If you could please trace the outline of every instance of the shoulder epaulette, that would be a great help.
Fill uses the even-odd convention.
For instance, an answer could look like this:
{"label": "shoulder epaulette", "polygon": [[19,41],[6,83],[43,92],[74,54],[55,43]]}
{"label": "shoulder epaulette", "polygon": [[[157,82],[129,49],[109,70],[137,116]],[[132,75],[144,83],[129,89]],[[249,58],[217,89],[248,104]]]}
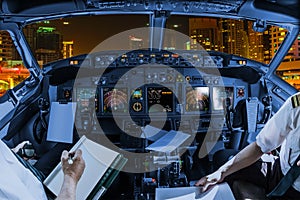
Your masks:
{"label": "shoulder epaulette", "polygon": [[294,108],[299,107],[300,105],[300,94],[296,94],[298,95],[294,95],[291,99],[293,109]]}

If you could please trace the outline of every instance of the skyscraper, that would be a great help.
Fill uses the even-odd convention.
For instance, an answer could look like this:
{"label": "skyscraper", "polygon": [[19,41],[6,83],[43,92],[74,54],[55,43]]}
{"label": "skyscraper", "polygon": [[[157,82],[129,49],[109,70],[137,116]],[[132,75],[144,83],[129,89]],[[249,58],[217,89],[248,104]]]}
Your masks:
{"label": "skyscraper", "polygon": [[219,19],[218,22],[219,31],[221,32],[222,42],[222,49],[221,51],[231,54],[233,54],[245,57],[249,57],[249,37],[248,39],[247,33],[245,29],[245,25],[243,21],[230,19]]}
{"label": "skyscraper", "polygon": [[37,31],[37,37],[36,44],[35,53],[37,60],[41,60],[44,64],[55,60],[61,59],[63,58],[62,51],[63,47],[62,38],[61,34],[53,27],[39,27]]}
{"label": "skyscraper", "polygon": [[[284,28],[276,27],[272,27],[270,31],[270,41],[272,45],[271,46],[271,53],[272,57],[274,56],[281,44],[285,37],[287,32]],[[299,60],[300,58],[300,35],[298,35],[298,37],[290,49],[284,60],[287,61],[292,61]]]}
{"label": "skyscraper", "polygon": [[262,33],[256,32],[252,29],[252,22],[244,22],[240,20],[216,18],[189,18],[189,34],[191,38],[191,49],[197,49],[197,45],[201,45],[204,49],[208,51],[213,50],[227,53],[237,55],[248,58],[261,62],[267,63],[271,60],[270,53],[270,48],[269,31],[268,29]]}
{"label": "skyscraper", "polygon": [[219,31],[218,23],[217,19],[207,18],[190,18],[189,21],[189,34],[191,38],[191,49],[197,49],[199,44],[200,45],[207,51],[214,50],[218,51],[221,50],[222,39],[218,33]]}
{"label": "skyscraper", "polygon": [[36,48],[37,36],[37,32],[38,28],[39,28],[37,23],[33,23],[28,25],[23,28],[23,32],[29,45],[33,52],[34,53]]}
{"label": "skyscraper", "polygon": [[269,63],[271,59],[270,52],[270,40],[269,29],[267,29],[263,32],[255,32],[252,27],[253,23],[252,22],[248,22],[247,25],[247,30],[249,37],[249,58],[263,63]]}
{"label": "skyscraper", "polygon": [[[294,87],[299,90],[300,90],[300,67],[299,69],[300,63],[300,33],[297,38],[291,47],[284,59],[284,62],[281,63],[279,67],[276,71],[276,74],[286,81]],[[274,55],[277,51],[280,46],[286,35],[287,31],[282,28],[274,27],[270,30],[271,37],[270,35],[271,47],[271,54]]]}
{"label": "skyscraper", "polygon": [[232,54],[248,57],[249,51],[249,46],[248,37],[245,30],[243,22],[238,20],[225,19],[205,18],[189,18],[189,34],[191,38],[191,49],[196,49],[197,45],[201,45],[205,50],[210,51],[219,51],[227,53]]}
{"label": "skyscraper", "polygon": [[73,56],[73,48],[74,42],[72,41],[63,41],[63,59],[68,58]]}
{"label": "skyscraper", "polygon": [[8,32],[6,31],[1,31],[0,34],[0,61],[5,61],[12,60],[13,53],[12,48],[13,46],[11,38]]}

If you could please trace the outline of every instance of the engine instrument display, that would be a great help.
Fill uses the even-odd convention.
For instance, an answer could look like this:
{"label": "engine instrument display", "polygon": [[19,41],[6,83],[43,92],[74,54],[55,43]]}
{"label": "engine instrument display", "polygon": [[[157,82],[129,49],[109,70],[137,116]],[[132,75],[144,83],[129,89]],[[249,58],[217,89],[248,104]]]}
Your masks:
{"label": "engine instrument display", "polygon": [[173,93],[169,88],[165,87],[148,87],[147,90],[147,99],[148,111],[149,113],[158,112],[173,112],[173,107],[174,97]]}
{"label": "engine instrument display", "polygon": [[121,112],[126,112],[128,109],[128,100],[127,89],[123,88],[103,88],[103,111],[104,113]]}
{"label": "engine instrument display", "polygon": [[227,97],[228,99],[229,97],[230,103],[231,106],[233,104],[234,88],[232,87],[213,87],[213,110],[222,110],[224,109],[224,105]]}
{"label": "engine instrument display", "polygon": [[186,110],[187,112],[204,111],[208,111],[209,109],[210,104],[209,95],[209,87],[195,87],[191,89],[187,89],[186,94]]}
{"label": "engine instrument display", "polygon": [[76,93],[76,97],[78,104],[78,108],[80,112],[87,111],[88,111],[95,108],[97,113],[98,109],[98,94],[95,89],[89,88],[78,88]]}

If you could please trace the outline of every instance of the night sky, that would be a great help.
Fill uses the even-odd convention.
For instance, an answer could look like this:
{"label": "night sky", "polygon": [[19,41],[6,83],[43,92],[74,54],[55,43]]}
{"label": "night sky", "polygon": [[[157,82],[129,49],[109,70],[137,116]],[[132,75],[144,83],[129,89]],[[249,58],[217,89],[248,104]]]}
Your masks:
{"label": "night sky", "polygon": [[[140,27],[145,27],[148,22],[147,16],[126,16],[126,17],[118,15],[110,16],[97,16],[89,17],[91,16],[83,17],[78,17],[59,20],[56,22],[51,21],[51,25],[54,24],[59,32],[63,34],[63,38],[65,41],[72,40],[74,41],[74,55],[79,54],[86,53],[93,49],[95,44],[97,44],[110,37],[118,33],[126,30],[135,28]],[[63,25],[64,20],[70,23],[67,25]]]}
{"label": "night sky", "polygon": [[[106,39],[114,35],[130,29],[146,27],[149,22],[149,15],[112,15],[108,16],[91,16],[70,18],[53,21],[48,26],[56,26],[58,31],[63,34],[64,41],[73,40],[74,42],[74,55],[90,52],[95,46],[95,45],[100,43]],[[187,18],[181,17],[179,16],[175,17],[170,18],[168,23],[177,24],[181,24],[178,31],[183,32],[187,35],[188,27],[188,23]],[[67,25],[63,25],[64,20],[70,23]]]}

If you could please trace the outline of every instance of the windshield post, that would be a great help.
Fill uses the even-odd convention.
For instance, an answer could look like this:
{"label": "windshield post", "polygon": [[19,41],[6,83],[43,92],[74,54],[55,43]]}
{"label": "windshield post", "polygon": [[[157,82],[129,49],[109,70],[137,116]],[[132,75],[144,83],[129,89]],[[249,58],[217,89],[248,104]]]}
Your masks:
{"label": "windshield post", "polygon": [[150,44],[149,44],[151,51],[153,48],[157,48],[160,51],[162,49],[164,37],[164,29],[166,26],[166,21],[168,17],[169,13],[166,11],[156,11],[150,15]]}
{"label": "windshield post", "polygon": [[40,74],[41,70],[36,60],[35,59],[24,35],[20,28],[16,28],[18,27],[16,25],[14,28],[9,30],[9,32],[11,36],[13,42],[22,59],[24,64],[28,69],[30,73],[34,78],[35,80]]}

